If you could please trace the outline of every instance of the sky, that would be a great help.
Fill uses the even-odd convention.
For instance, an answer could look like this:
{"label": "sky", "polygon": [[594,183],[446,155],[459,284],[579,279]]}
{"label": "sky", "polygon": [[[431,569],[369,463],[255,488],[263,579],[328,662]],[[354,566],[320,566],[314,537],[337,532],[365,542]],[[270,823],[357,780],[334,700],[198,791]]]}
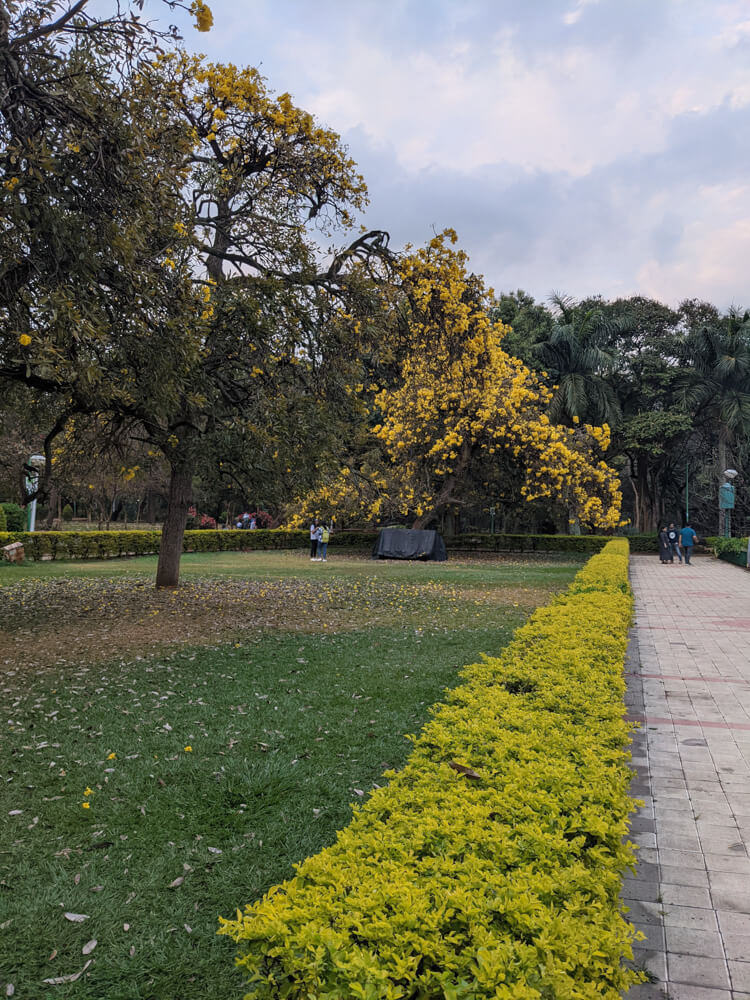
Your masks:
{"label": "sky", "polygon": [[[675,306],[684,298],[704,298],[723,308],[750,304],[750,0],[307,0],[208,0],[215,22],[211,33],[197,34],[186,17],[172,16],[183,29],[185,47],[214,61],[259,66],[273,91],[291,93],[296,103],[341,135],[369,186],[370,204],[362,223],[390,232],[393,246],[421,245],[446,226],[455,229],[472,265],[498,293],[521,288],[544,302],[553,291],[578,298],[597,293],[609,298],[641,293]],[[148,0],[147,14],[164,17],[162,4]]]}

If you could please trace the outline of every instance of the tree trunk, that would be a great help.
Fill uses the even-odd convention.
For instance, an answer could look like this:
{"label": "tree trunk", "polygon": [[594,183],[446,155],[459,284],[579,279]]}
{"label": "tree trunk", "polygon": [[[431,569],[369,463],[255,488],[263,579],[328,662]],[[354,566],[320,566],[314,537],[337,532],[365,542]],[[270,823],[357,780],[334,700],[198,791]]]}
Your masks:
{"label": "tree trunk", "polygon": [[167,514],[163,525],[156,579],[156,588],[174,588],[178,587],[180,562],[188,508],[191,501],[193,473],[192,463],[188,460],[176,458],[171,465],[171,471]]}
{"label": "tree trunk", "polygon": [[649,471],[648,460],[642,456],[630,460],[630,479],[634,497],[634,520],[633,527],[637,533],[641,533],[656,530],[656,523],[659,518],[658,501],[655,490],[649,479]]}
{"label": "tree trunk", "polygon": [[45,525],[45,530],[51,530],[55,516],[55,507],[59,508],[59,496],[57,488],[53,485],[50,489],[48,512]]}

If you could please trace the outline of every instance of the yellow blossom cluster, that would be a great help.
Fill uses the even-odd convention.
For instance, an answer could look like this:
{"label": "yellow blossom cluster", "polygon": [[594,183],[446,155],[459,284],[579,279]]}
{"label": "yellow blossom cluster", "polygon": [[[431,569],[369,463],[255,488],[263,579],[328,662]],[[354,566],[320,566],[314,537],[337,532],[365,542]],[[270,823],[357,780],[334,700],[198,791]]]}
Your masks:
{"label": "yellow blossom cluster", "polygon": [[196,27],[199,32],[209,32],[213,24],[213,16],[209,7],[201,0],[194,0],[190,7],[190,11],[196,18]]}
{"label": "yellow blossom cluster", "polygon": [[402,362],[398,384],[377,394],[374,401],[385,417],[375,430],[397,472],[400,487],[399,508],[420,517],[458,498],[462,485],[477,459],[506,452],[527,469],[523,495],[528,499],[547,497],[562,501],[583,524],[612,529],[619,523],[621,497],[615,472],[595,456],[609,445],[609,427],[589,427],[574,430],[551,424],[544,411],[552,395],[533,372],[502,349],[502,340],[509,328],[491,321],[487,309],[487,294],[481,279],[468,273],[466,254],[450,246],[457,238],[450,230],[433,238],[427,246],[402,262],[401,282],[411,304],[412,349]]}
{"label": "yellow blossom cluster", "polygon": [[[214,193],[220,197],[235,198],[251,178],[265,177],[264,200],[272,197],[292,203],[316,201],[325,191],[325,199],[334,209],[339,225],[350,226],[353,220],[343,204],[359,209],[366,205],[366,187],[336,133],[318,125],[311,114],[295,106],[288,92],[276,96],[267,88],[265,79],[255,67],[239,68],[232,64],[210,64],[195,56],[182,52],[162,55],[152,66],[142,69],[145,90],[158,88],[165,101],[178,109],[190,125],[186,133],[195,152],[201,147],[201,168],[204,172],[206,154],[216,162],[218,184]],[[208,10],[199,0],[191,8],[198,16],[198,8]],[[306,170],[299,168],[304,158],[309,160]]]}

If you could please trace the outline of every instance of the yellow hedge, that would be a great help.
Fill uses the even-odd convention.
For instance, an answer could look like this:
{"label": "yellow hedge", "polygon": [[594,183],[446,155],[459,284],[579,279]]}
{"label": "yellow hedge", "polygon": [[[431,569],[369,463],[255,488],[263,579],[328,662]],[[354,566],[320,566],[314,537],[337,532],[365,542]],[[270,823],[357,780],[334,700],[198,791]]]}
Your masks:
{"label": "yellow hedge", "polygon": [[623,720],[623,664],[633,604],[627,581],[628,542],[617,540],[589,561],[567,592],[536,612],[501,655],[464,669],[464,684],[451,692],[423,730],[404,769],[360,807],[334,845],[299,865],[296,876],[220,926],[242,947],[237,962],[248,974],[252,998],[415,1000],[615,999],[639,977],[623,967],[623,957],[631,957],[632,926],[624,919],[618,899],[622,871],[634,861],[628,831],[628,726]]}

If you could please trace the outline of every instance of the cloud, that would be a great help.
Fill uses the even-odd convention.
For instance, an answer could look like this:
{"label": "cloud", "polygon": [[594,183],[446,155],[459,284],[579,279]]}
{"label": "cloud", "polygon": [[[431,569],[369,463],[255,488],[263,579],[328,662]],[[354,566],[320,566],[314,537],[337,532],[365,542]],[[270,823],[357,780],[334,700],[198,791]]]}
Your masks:
{"label": "cloud", "polygon": [[366,221],[392,231],[394,242],[423,242],[435,228],[456,227],[475,267],[499,288],[523,287],[542,297],[554,288],[580,296],[594,292],[613,295],[642,291],[673,303],[687,295],[702,295],[724,305],[743,296],[750,198],[743,173],[750,156],[750,23],[747,0],[627,0],[534,0],[461,0],[388,0],[317,0],[254,0],[252,6],[211,0],[217,28],[197,41],[216,59],[260,65],[275,90],[290,90],[296,101],[343,135],[368,182],[373,202]]}

